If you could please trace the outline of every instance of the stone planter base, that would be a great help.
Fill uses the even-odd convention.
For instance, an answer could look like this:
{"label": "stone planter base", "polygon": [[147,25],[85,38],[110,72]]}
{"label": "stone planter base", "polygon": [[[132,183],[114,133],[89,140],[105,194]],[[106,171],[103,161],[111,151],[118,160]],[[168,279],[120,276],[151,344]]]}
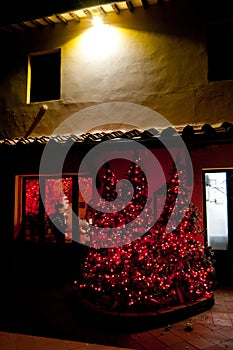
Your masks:
{"label": "stone planter base", "polygon": [[133,325],[142,327],[148,325],[155,327],[159,327],[180,321],[194,316],[210,309],[214,304],[214,294],[210,293],[194,302],[185,303],[176,306],[161,310],[149,312],[134,312],[130,313],[118,312],[114,312],[108,311],[101,309],[82,297],[78,290],[74,286],[73,291],[74,298],[86,308],[93,316],[98,317],[108,322],[112,321],[116,322],[117,320],[123,326],[124,324],[128,326],[129,322],[132,326]]}

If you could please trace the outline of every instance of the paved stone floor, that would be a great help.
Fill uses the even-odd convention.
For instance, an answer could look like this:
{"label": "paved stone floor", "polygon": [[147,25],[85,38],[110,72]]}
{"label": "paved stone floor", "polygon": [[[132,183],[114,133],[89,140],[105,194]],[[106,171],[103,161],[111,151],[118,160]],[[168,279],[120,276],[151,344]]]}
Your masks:
{"label": "paved stone floor", "polygon": [[[58,337],[53,337],[53,332],[48,330],[47,335],[43,337],[43,327],[36,331],[36,328],[29,328],[25,326],[25,316],[20,318],[23,323],[22,327],[10,326],[4,328],[4,323],[1,323],[0,334],[0,350],[86,350],[90,349],[95,350],[108,350],[125,349],[148,350],[195,350],[199,349],[210,350],[214,350],[233,349],[233,288],[224,288],[214,290],[214,305],[208,310],[191,317],[178,322],[174,322],[161,327],[149,327],[146,329],[127,332],[121,331],[116,333],[107,331],[106,332],[102,329],[98,331],[94,329],[90,319],[90,330],[85,324],[86,334],[83,327],[79,333],[78,327],[75,340],[72,333],[65,333]],[[42,320],[41,317],[37,325],[39,327]],[[102,332],[102,337],[98,336],[98,332]],[[69,321],[65,318],[65,323]],[[46,326],[49,327],[48,321]],[[78,326],[75,323],[74,327]]]}

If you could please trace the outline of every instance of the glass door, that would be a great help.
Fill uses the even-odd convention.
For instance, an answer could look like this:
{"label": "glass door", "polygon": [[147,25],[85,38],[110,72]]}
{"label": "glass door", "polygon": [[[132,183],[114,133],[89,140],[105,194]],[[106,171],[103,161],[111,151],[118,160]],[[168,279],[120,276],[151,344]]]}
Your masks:
{"label": "glass door", "polygon": [[227,181],[227,171],[204,171],[204,179],[205,183],[204,187],[205,191],[205,207],[206,217],[207,239],[208,245],[212,247],[215,250],[228,250],[228,204]]}

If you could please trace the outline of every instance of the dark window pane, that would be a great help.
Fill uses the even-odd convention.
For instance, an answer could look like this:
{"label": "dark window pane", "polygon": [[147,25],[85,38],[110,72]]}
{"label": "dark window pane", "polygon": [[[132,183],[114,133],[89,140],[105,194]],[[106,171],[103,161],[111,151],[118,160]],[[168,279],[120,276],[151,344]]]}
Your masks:
{"label": "dark window pane", "polygon": [[30,59],[31,71],[31,81],[30,102],[35,102],[51,100],[55,100],[60,98],[60,51],[58,51],[53,53],[37,55],[32,55]]}
{"label": "dark window pane", "polygon": [[233,22],[228,22],[226,23],[217,23],[209,25],[207,38],[208,58],[208,80],[210,81],[233,80],[233,53],[231,47],[233,31]]}

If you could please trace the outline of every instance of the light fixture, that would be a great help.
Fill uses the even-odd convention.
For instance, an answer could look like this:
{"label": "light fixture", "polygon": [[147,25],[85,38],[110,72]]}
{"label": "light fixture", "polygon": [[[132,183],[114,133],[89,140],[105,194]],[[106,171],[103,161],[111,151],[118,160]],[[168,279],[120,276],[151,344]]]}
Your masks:
{"label": "light fixture", "polygon": [[95,27],[99,27],[103,25],[102,18],[100,16],[96,15],[97,16],[93,16],[91,21],[93,26]]}
{"label": "light fixture", "polygon": [[101,6],[97,8],[95,14],[93,14],[91,21],[94,27],[99,27],[103,25],[103,19],[106,15],[106,11]]}

